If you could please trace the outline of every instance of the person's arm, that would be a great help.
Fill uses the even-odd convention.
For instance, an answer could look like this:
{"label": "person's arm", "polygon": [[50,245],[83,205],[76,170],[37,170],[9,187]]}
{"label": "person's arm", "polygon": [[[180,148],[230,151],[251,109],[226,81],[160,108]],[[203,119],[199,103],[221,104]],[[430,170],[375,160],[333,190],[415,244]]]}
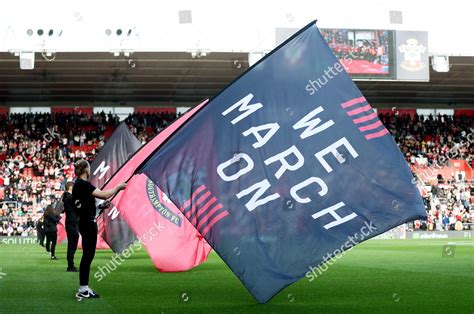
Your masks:
{"label": "person's arm", "polygon": [[97,198],[105,200],[113,196],[121,190],[125,189],[126,185],[126,183],[120,183],[114,188],[103,191],[97,188],[93,191],[92,196],[96,197]]}
{"label": "person's arm", "polygon": [[67,193],[63,193],[62,199],[61,200],[63,204],[63,211],[62,209],[61,213],[65,213],[66,209],[66,203],[70,201],[72,201],[72,195],[68,195]]}

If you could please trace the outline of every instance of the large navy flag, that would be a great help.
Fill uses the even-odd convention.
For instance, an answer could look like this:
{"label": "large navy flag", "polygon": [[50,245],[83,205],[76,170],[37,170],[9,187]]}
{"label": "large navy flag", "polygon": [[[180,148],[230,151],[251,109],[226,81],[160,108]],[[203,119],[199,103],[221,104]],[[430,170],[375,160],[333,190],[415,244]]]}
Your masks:
{"label": "large navy flag", "polygon": [[140,168],[159,188],[165,192],[206,239],[259,302],[265,302],[286,286],[305,276],[310,276],[312,268],[360,242],[408,221],[426,217],[422,201],[406,162],[389,133],[381,123],[371,107],[331,51],[313,22],[300,31],[251,68],[215,97],[155,152]]}

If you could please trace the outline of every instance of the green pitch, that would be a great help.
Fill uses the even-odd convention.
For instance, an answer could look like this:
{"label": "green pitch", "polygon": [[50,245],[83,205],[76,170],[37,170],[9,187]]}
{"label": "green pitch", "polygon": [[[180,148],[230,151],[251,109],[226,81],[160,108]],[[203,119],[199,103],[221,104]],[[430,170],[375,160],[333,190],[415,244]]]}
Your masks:
{"label": "green pitch", "polygon": [[[226,312],[337,313],[379,313],[383,312],[412,313],[474,313],[474,240],[467,239],[458,241],[436,240],[372,240],[359,245],[331,265],[314,280],[304,278],[282,291],[267,304],[258,304],[239,281],[215,253],[211,254],[207,262],[193,270],[183,273],[158,273],[143,250],[135,253],[109,274],[104,269],[104,265],[111,265],[112,251],[98,251],[91,272],[90,286],[101,294],[101,299],[77,301],[74,294],[78,286],[78,273],[66,273],[65,245],[59,245],[57,256],[61,259],[53,262],[38,244],[0,244],[0,313],[24,312],[63,313],[85,312],[96,313],[178,313],[199,312],[203,313]],[[100,266],[105,274],[99,283],[94,275]],[[78,265],[82,252],[78,251],[75,259]]]}

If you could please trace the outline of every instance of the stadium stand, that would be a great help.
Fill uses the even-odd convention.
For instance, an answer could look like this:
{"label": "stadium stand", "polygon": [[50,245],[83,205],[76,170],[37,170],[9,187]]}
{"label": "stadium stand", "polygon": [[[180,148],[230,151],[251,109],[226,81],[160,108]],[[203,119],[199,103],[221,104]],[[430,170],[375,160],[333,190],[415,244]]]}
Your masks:
{"label": "stadium stand", "polygon": [[[439,164],[439,157],[449,155],[446,157],[465,160],[472,166],[474,166],[474,148],[472,144],[473,138],[467,135],[473,134],[471,129],[474,124],[474,116],[450,116],[444,115],[423,117],[422,115],[394,114],[380,114],[379,117],[395,139],[402,152],[410,165],[415,165],[417,157],[425,159],[423,163],[430,165]],[[451,150],[451,155],[447,154]],[[454,148],[456,152],[454,155]]]}
{"label": "stadium stand", "polygon": [[[51,114],[0,114],[0,235],[6,236],[17,235],[35,235],[37,222],[47,205],[56,203],[62,192],[66,182],[73,179],[73,161],[82,158],[92,160],[119,122],[119,118],[113,114],[69,113],[58,111]],[[413,223],[413,229],[432,230],[460,230],[473,228],[474,219],[472,169],[474,165],[474,148],[472,141],[474,116],[425,116],[410,114],[381,113],[379,116],[398,144],[413,172],[418,175],[419,184],[428,214],[428,221],[417,221]],[[173,112],[148,112],[141,110],[129,115],[125,121],[135,135],[144,143],[155,134],[159,132],[177,117]],[[466,164],[468,170],[456,176],[452,167],[441,164],[442,156],[447,156],[446,160],[452,161],[452,157]],[[452,175],[448,177],[435,169],[443,169]],[[421,175],[427,169],[431,171],[431,176]]]}
{"label": "stadium stand", "polygon": [[[103,114],[81,114],[73,113],[67,114],[59,113],[57,114],[20,114],[0,115],[0,235],[33,235],[35,231],[35,226],[47,205],[56,203],[61,196],[66,182],[73,179],[73,161],[83,158],[92,160],[119,122],[116,116]],[[176,114],[171,113],[148,114],[144,113],[133,113],[126,120],[132,131],[142,142],[146,141],[176,118]]]}

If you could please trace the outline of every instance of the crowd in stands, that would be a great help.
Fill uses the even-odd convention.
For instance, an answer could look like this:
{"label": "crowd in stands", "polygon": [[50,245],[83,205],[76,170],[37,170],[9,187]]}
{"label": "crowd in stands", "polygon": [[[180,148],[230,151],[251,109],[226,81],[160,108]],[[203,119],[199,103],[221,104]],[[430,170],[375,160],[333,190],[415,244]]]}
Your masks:
{"label": "crowd in stands", "polygon": [[412,117],[409,115],[386,114],[379,116],[384,125],[391,133],[407,160],[408,164],[415,164],[416,158],[425,159],[428,165],[440,166],[444,164],[446,159],[463,159],[467,161],[469,165],[474,166],[474,116],[449,116],[445,115],[431,116],[416,115]]}
{"label": "crowd in stands", "polygon": [[457,183],[435,185],[431,187],[431,191],[424,197],[424,201],[427,211],[428,218],[426,222],[419,221],[415,222],[415,228],[430,231],[434,230],[443,231],[453,230],[460,231],[467,229],[474,229],[474,225],[469,225],[474,223],[474,208],[471,203],[472,184],[464,182],[455,182]]}
{"label": "crowd in stands", "polygon": [[[79,113],[72,114],[20,114],[0,115],[0,236],[21,235],[33,235],[36,223],[43,213],[47,205],[55,204],[62,194],[66,182],[73,179],[73,163],[78,159],[92,160],[119,122],[116,116],[103,114],[87,115]],[[134,135],[144,143],[152,136],[160,131],[176,118],[176,114],[143,114],[137,113],[129,116],[126,121]]]}
{"label": "crowd in stands", "polygon": [[[102,114],[87,115],[78,112],[71,114],[20,114],[0,115],[0,236],[15,235],[34,235],[36,223],[48,205],[56,203],[61,196],[66,182],[72,180],[74,171],[72,164],[78,159],[92,160],[120,121],[117,116]],[[428,116],[380,115],[381,120],[394,137],[409,164],[415,164],[417,157],[426,160],[427,166],[439,165],[440,157],[456,151],[458,155],[447,157],[466,160],[472,165],[474,153],[472,137],[474,121],[472,117]],[[431,230],[454,230],[460,228],[458,222],[468,224],[474,222],[474,210],[471,203],[472,182],[455,181],[448,184],[434,185],[424,198],[429,218],[427,222],[415,222],[415,228]],[[130,115],[125,121],[137,138],[144,143],[176,119],[176,114],[136,113]]]}
{"label": "crowd in stands", "polygon": [[[452,116],[442,115],[434,116],[385,114],[379,116],[385,127],[389,130],[413,171],[415,172],[415,167],[433,167],[435,174],[437,169],[448,166],[451,159],[466,160],[470,166],[474,168],[474,116]],[[474,222],[474,209],[471,203],[474,192],[472,182],[467,182],[464,177],[454,176],[444,178],[438,174],[436,181],[420,182],[424,190],[424,201],[428,217],[427,221],[416,221],[413,226],[414,229],[429,230],[456,230],[460,231],[467,228],[474,229],[470,224]]]}

